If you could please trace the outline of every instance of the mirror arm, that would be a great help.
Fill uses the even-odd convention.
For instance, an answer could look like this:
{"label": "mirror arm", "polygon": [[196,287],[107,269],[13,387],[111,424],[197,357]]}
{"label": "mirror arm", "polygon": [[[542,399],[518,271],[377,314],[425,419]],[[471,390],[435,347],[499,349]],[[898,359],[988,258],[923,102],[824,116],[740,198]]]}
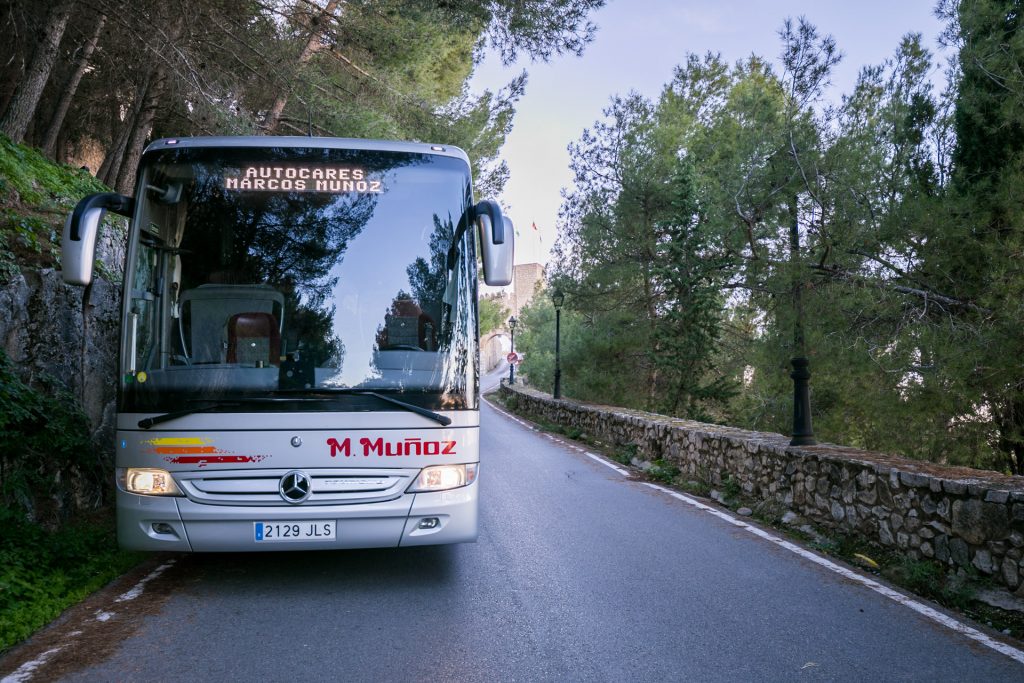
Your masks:
{"label": "mirror arm", "polygon": [[87,211],[94,208],[101,208],[129,218],[134,210],[134,200],[130,197],[116,193],[98,193],[86,197],[77,204],[72,215],[71,230],[70,238],[75,241],[81,241],[81,236],[78,230],[81,220]]}
{"label": "mirror arm", "polygon": [[505,228],[500,207],[497,203],[491,200],[484,200],[475,205],[474,212],[476,216],[485,215],[489,217],[492,228],[493,244],[498,245],[504,244],[505,240]]}

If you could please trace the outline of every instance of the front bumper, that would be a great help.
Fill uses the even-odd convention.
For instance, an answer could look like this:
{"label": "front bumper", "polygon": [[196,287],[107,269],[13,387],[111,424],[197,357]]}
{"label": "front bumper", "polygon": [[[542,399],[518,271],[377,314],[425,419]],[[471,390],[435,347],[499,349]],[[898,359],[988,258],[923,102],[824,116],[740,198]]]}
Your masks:
{"label": "front bumper", "polygon": [[[391,501],[361,504],[292,506],[233,506],[200,504],[183,497],[140,496],[119,490],[117,494],[118,541],[122,548],[138,550],[190,552],[225,552],[364,548],[446,544],[476,541],[478,531],[478,481],[468,486],[441,492],[405,494]],[[316,540],[275,543],[256,541],[254,537],[254,522],[301,522],[307,520],[336,520],[336,537],[332,540]],[[419,529],[420,521],[432,517],[440,522],[434,528]]]}

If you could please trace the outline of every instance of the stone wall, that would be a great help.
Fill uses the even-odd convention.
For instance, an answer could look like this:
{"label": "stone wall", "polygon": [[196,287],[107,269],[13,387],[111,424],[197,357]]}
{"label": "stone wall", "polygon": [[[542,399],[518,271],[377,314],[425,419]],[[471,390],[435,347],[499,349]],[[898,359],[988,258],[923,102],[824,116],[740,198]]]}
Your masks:
{"label": "stone wall", "polygon": [[729,481],[739,486],[745,498],[794,512],[817,525],[844,534],[852,534],[915,559],[932,558],[953,569],[974,570],[1024,595],[1024,477],[934,464],[829,444],[791,448],[788,437],[682,420],[639,411],[560,400],[527,388],[502,386],[502,392],[522,415],[577,429],[592,438],[635,451],[638,465],[662,459],[680,469],[683,477],[718,487]]}
{"label": "stone wall", "polygon": [[[119,324],[121,295],[120,285],[96,276],[88,289],[63,283],[60,271],[50,268],[40,270],[24,269],[9,282],[0,283],[0,347],[13,362],[24,381],[38,389],[49,390],[55,386],[67,390],[78,399],[91,425],[94,442],[113,453]],[[118,219],[117,223],[106,223],[97,244],[96,255],[109,273],[121,274],[124,262],[124,223]]]}

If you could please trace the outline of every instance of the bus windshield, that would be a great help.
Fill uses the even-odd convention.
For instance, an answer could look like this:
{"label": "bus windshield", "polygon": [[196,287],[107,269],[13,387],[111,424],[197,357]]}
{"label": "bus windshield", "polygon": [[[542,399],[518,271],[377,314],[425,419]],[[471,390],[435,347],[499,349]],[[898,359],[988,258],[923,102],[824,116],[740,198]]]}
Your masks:
{"label": "bus windshield", "polygon": [[[231,410],[388,410],[387,402],[358,402],[359,389],[401,398],[403,402],[433,409],[475,409],[477,376],[476,267],[474,231],[466,229],[471,201],[469,165],[450,156],[372,150],[276,147],[187,147],[154,151],[144,156],[126,273],[120,404],[122,412],[174,411],[220,401]],[[251,399],[293,396],[293,403]]]}

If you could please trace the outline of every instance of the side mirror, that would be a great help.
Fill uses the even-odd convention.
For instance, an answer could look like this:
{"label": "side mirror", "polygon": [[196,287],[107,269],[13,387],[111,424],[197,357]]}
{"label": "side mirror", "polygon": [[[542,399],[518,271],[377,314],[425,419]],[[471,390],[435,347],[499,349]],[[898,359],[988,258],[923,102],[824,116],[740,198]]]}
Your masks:
{"label": "side mirror", "polygon": [[124,216],[130,216],[135,202],[130,198],[116,193],[100,193],[87,196],[81,200],[66,221],[62,237],[62,278],[68,284],[87,285],[91,282],[95,256],[95,245],[101,223],[106,211],[110,210]]}
{"label": "side mirror", "polygon": [[498,204],[492,201],[481,201],[474,208],[479,231],[485,283],[490,286],[506,286],[511,284],[513,275],[514,241],[514,228],[511,220],[504,217]]}

